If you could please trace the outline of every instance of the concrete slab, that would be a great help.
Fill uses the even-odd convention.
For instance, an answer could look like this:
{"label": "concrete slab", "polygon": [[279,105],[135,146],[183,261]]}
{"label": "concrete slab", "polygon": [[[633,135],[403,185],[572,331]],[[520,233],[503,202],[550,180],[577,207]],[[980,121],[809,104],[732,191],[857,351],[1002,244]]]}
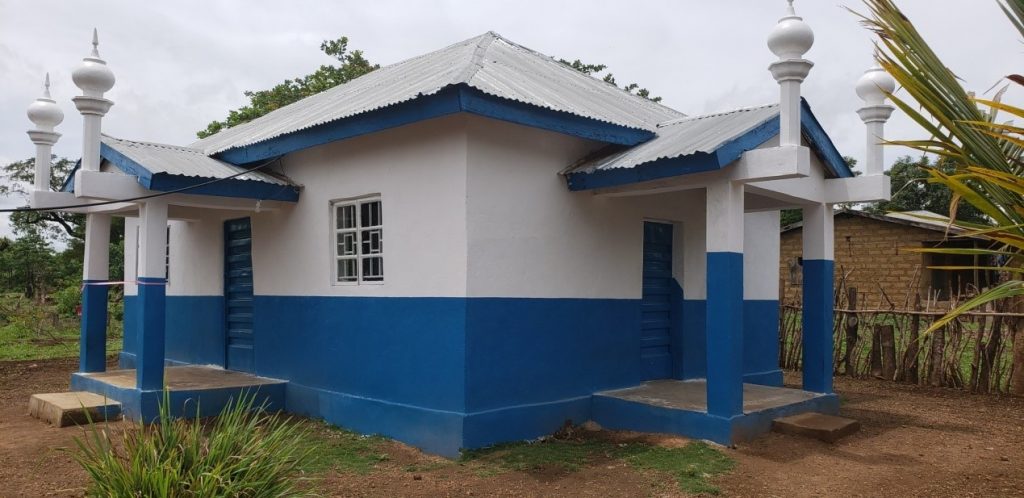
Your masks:
{"label": "concrete slab", "polygon": [[[645,382],[638,386],[629,388],[602,392],[596,394],[660,407],[700,412],[707,412],[707,386],[704,380],[656,380]],[[798,403],[816,398],[817,394],[800,390],[751,384],[743,384],[743,413],[751,413]]]}
{"label": "concrete slab", "polygon": [[[169,391],[186,391],[246,387],[253,387],[268,384],[278,384],[284,381],[255,376],[240,372],[204,366],[171,366],[165,368],[165,385]],[[136,371],[132,369],[122,369],[96,373],[80,374],[98,381],[122,388],[134,388],[136,381]]]}
{"label": "concrete slab", "polygon": [[772,426],[773,430],[777,432],[815,438],[832,444],[842,438],[857,432],[860,428],[860,421],[842,417],[811,412],[775,419]]}
{"label": "concrete slab", "polygon": [[29,412],[31,416],[38,418],[58,427],[87,424],[91,420],[95,422],[120,419],[121,413],[121,404],[109,398],[88,392],[77,391],[73,392],[36,394],[31,396],[29,403]]}

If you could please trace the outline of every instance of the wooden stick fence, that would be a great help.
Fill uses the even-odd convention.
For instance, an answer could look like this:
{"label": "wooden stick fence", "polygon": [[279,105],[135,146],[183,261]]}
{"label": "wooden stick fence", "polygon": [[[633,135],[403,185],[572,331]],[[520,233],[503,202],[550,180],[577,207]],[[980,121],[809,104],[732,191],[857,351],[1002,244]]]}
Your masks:
{"label": "wooden stick fence", "polygon": [[[962,302],[959,297],[940,303],[934,295],[923,297],[918,293],[899,308],[883,293],[876,305],[865,309],[859,309],[860,296],[855,288],[846,288],[842,279],[835,295],[833,340],[835,345],[833,359],[835,374],[861,378],[872,377],[885,380],[925,385],[963,389],[972,392],[1024,394],[1024,311],[1024,300],[1014,299],[996,302],[981,310],[967,313],[932,333],[923,334],[934,321]],[[780,312],[780,344],[779,361],[782,368],[797,369],[801,368],[802,352],[801,306],[797,304],[782,304]]]}

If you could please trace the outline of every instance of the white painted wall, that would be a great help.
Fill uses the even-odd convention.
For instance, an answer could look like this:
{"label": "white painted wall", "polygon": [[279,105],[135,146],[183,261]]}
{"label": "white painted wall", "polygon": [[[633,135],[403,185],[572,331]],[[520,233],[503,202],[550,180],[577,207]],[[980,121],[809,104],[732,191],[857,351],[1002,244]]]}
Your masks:
{"label": "white painted wall", "polygon": [[[299,151],[284,158],[284,173],[304,188],[295,207],[274,212],[263,212],[253,216],[254,292],[265,295],[367,296],[464,296],[466,291],[466,134],[464,116],[450,116]],[[330,205],[332,200],[360,197],[379,193],[382,201],[384,268],[384,284],[334,284],[332,275],[334,234],[331,224]]]}
{"label": "white painted wall", "polygon": [[[467,295],[475,297],[594,298],[640,298],[641,291],[643,220],[674,222],[677,240],[684,239],[689,222],[696,229],[702,225],[704,194],[697,190],[631,198],[598,197],[588,192],[570,192],[559,172],[600,144],[559,134],[477,117],[469,117],[468,166],[468,274]],[[686,258],[682,243],[675,248],[677,278],[682,276]]]}
{"label": "white painted wall", "polygon": [[779,300],[779,280],[778,263],[780,256],[780,220],[778,211],[767,212],[748,213],[744,214],[744,254],[743,258],[744,272],[744,299],[753,300]]}

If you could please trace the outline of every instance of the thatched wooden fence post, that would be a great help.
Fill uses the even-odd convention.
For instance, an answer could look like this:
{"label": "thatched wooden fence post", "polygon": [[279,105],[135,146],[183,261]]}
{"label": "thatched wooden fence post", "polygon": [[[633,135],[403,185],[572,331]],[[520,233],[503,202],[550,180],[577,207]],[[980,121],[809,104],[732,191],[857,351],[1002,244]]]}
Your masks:
{"label": "thatched wooden fence post", "polygon": [[858,340],[859,317],[856,312],[858,298],[857,296],[857,288],[852,287],[848,288],[847,307],[854,313],[848,313],[846,319],[846,331],[844,361],[844,373],[848,376],[856,376],[855,357],[854,353]]}

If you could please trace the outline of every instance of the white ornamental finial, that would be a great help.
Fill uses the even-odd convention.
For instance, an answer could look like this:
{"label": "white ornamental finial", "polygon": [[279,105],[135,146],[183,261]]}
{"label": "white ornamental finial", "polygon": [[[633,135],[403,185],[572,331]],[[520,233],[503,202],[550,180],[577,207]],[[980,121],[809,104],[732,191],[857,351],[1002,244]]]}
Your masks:
{"label": "white ornamental finial", "polygon": [[98,31],[95,27],[93,31],[92,43],[93,47],[91,57],[99,59],[100,57],[98,50]]}
{"label": "white ornamental finial", "polygon": [[884,169],[884,125],[893,113],[894,109],[891,105],[886,104],[886,98],[895,91],[896,81],[882,68],[876,65],[867,70],[858,81],[855,88],[858,96],[864,101],[865,105],[856,112],[866,125],[867,139],[865,170],[867,176],[883,175]]}
{"label": "white ornamental finial", "polygon": [[111,89],[115,82],[114,76],[104,60],[100,58],[98,51],[98,32],[94,29],[92,41],[93,48],[90,56],[83,58],[83,62],[72,74],[73,81],[83,92],[84,96],[102,98],[103,94]]}
{"label": "white ornamental finial", "polygon": [[808,24],[796,14],[793,1],[788,0],[787,15],[781,18],[769,36],[768,43],[770,50],[782,60],[801,59],[813,45],[814,35]]}
{"label": "white ornamental finial", "polygon": [[48,132],[53,132],[55,127],[62,122],[64,115],[60,108],[51,97],[49,89],[49,77],[47,72],[44,82],[44,89],[43,96],[37,99],[29,106],[27,114],[30,120],[37,126],[36,130]]}

